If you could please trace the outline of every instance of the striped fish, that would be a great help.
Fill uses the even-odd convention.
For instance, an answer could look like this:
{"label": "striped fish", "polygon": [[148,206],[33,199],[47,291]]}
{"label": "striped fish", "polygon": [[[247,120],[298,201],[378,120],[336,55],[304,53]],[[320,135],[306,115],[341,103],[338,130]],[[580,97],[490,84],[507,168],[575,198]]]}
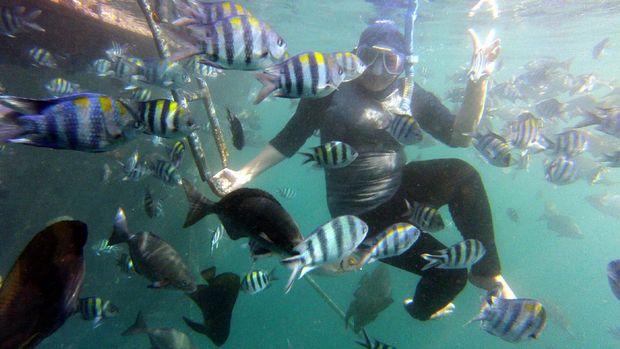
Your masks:
{"label": "striped fish", "polygon": [[351,52],[335,52],[330,54],[339,66],[344,70],[345,76],[342,82],[350,81],[358,77],[365,72],[366,66],[363,62],[358,56]]}
{"label": "striped fish", "polygon": [[576,161],[567,158],[563,156],[559,156],[553,160],[545,162],[545,176],[546,180],[552,183],[559,185],[563,185],[572,183],[576,181],[581,175]]}
{"label": "striped fish", "polygon": [[437,208],[420,203],[416,201],[408,202],[410,201],[404,200],[407,206],[407,210],[404,216],[408,218],[411,223],[424,231],[436,232],[444,229],[445,225],[441,216]]}
{"label": "striped fish", "polygon": [[279,196],[285,199],[293,199],[296,197],[297,193],[295,190],[289,187],[282,187],[277,189],[277,194],[278,192]]}
{"label": "striped fish", "polygon": [[390,121],[387,129],[386,130],[393,138],[401,144],[406,145],[411,145],[417,143],[421,141],[423,137],[422,131],[419,125],[416,120],[412,117],[405,115],[394,115]]}
{"label": "striped fish", "polygon": [[177,61],[197,55],[202,57],[201,63],[209,65],[219,69],[250,70],[257,70],[266,68],[281,61],[287,54],[287,46],[284,40],[267,24],[254,17],[242,15],[223,18],[208,25],[190,26],[194,33],[188,35],[173,26],[167,26],[170,31],[177,34],[179,41],[185,41],[187,48],[172,55],[172,60]]}
{"label": "striped fish", "polygon": [[490,132],[484,135],[476,135],[473,139],[473,144],[475,148],[489,164],[499,167],[509,167],[512,162],[511,148],[504,138],[493,132]]}
{"label": "striped fish", "polygon": [[58,97],[62,96],[76,93],[79,89],[79,84],[71,82],[61,78],[57,78],[48,82],[45,87],[53,96]]}
{"label": "striped fish", "polygon": [[133,57],[116,57],[110,61],[111,65],[110,67],[110,71],[106,73],[106,76],[110,76],[122,81],[129,81],[133,82],[141,78],[140,74],[143,67],[144,63],[141,59]]}
{"label": "striped fish", "polygon": [[125,87],[125,89],[134,89],[138,87],[134,84],[138,81],[165,88],[177,88],[182,86],[183,84],[191,82],[190,76],[180,64],[167,60],[162,60],[160,61],[155,61],[147,62],[139,69],[138,73],[132,81],[133,84]]}
{"label": "striped fish", "polygon": [[165,183],[172,186],[181,184],[181,176],[178,170],[174,164],[169,161],[165,160],[158,159],[150,163],[152,174],[157,178],[161,180]]}
{"label": "striped fish", "polygon": [[101,77],[110,76],[114,74],[112,70],[112,62],[106,59],[98,59],[94,61],[93,61],[91,65],[94,73],[98,76]]}
{"label": "striped fish", "polygon": [[212,235],[210,243],[210,251],[212,255],[219,246],[219,243],[221,240],[225,232],[225,227],[221,224],[215,229],[210,231]]}
{"label": "striped fish", "polygon": [[26,7],[22,6],[12,7],[6,7],[2,6],[0,9],[0,34],[13,38],[15,38],[15,34],[32,30],[42,32],[46,30],[33,21],[43,12],[40,10],[33,10],[27,13],[26,12]]}
{"label": "striped fish", "polygon": [[121,249],[117,246],[113,246],[109,245],[109,243],[107,239],[101,239],[94,243],[91,247],[91,248],[96,255],[99,256],[107,254],[112,255],[117,255],[120,250]]}
{"label": "striped fish", "polygon": [[138,107],[137,120],[141,126],[144,133],[158,136],[166,138],[180,138],[188,135],[197,128],[187,110],[181,107],[177,102],[166,99],[157,99],[146,102],[139,102]]}
{"label": "striped fish", "polygon": [[525,340],[538,338],[546,326],[546,312],[544,306],[536,300],[530,299],[506,299],[498,297],[490,297],[479,315],[470,321],[481,321],[481,328],[487,332],[504,340],[513,343],[520,342]]}
{"label": "striped fish", "polygon": [[209,65],[200,63],[201,58],[199,56],[195,56],[185,61],[184,65],[186,70],[193,74],[195,77],[203,79],[210,78],[215,78],[222,73],[222,70]]}
{"label": "striped fish", "polygon": [[146,102],[150,100],[152,95],[152,90],[148,88],[143,88],[139,87],[135,89],[134,89],[131,94],[131,99],[138,102]]}
{"label": "striped fish", "polygon": [[580,154],[587,150],[589,143],[589,135],[587,131],[577,129],[573,129],[560,133],[555,136],[555,141],[548,141],[553,149],[554,153],[570,158]]}
{"label": "striped fish", "polygon": [[167,150],[168,156],[171,162],[178,168],[180,165],[186,148],[184,143],[182,140],[178,140],[171,146],[166,146]]}
{"label": "striped fish", "polygon": [[313,148],[311,148],[312,153],[299,153],[307,157],[303,163],[304,164],[314,161],[319,166],[326,168],[340,168],[348,166],[351,163],[358,157],[357,151],[347,144],[339,141],[332,141]]}
{"label": "striped fish", "polygon": [[[20,143],[35,146],[62,149],[67,149],[91,152],[98,152],[110,150],[131,138],[135,132],[134,117],[124,104],[107,96],[96,94],[78,94],[58,98],[39,100],[28,99],[9,96],[0,96],[0,114],[4,114],[0,121],[0,142]],[[6,107],[15,112],[7,112]]]}
{"label": "striped fish", "polygon": [[95,328],[101,325],[102,321],[105,319],[117,316],[120,313],[119,308],[108,300],[104,300],[98,297],[88,297],[79,299],[79,302],[77,311],[80,313],[83,320],[93,321],[93,327]]}
{"label": "striped fish", "polygon": [[249,294],[253,295],[266,289],[271,286],[271,281],[278,280],[275,276],[275,267],[268,273],[262,270],[252,271],[246,274],[243,278],[241,282],[241,289]]}
{"label": "striped fish", "polygon": [[393,257],[401,254],[408,250],[417,240],[421,233],[419,229],[408,223],[397,223],[388,227],[377,236],[376,236],[372,245],[368,251],[364,253],[358,263],[358,267],[361,268],[364,264],[373,262],[378,259]]}
{"label": "striped fish", "polygon": [[357,341],[355,342],[358,344],[367,349],[396,349],[395,347],[379,341],[375,339],[371,341],[367,334],[365,329],[361,329],[364,336],[365,342]]}
{"label": "striped fish", "polygon": [[145,187],[145,192],[143,201],[144,207],[146,213],[149,218],[154,218],[159,217],[163,215],[163,207],[161,201],[154,199],[153,195],[149,187]]}
{"label": "striped fish", "polygon": [[210,24],[227,17],[244,15],[251,16],[251,13],[241,5],[230,1],[217,1],[213,2],[195,1],[188,1],[187,3],[179,2],[175,3],[177,9],[183,17],[179,18],[172,23],[179,26],[194,24]]}
{"label": "striped fish", "polygon": [[33,60],[33,65],[40,67],[55,68],[58,66],[56,60],[51,52],[43,48],[39,47],[32,47],[28,52],[29,57]]}
{"label": "striped fish", "polygon": [[323,264],[342,260],[346,256],[351,254],[365,238],[368,231],[368,226],[360,219],[354,216],[347,215],[337,217],[315,230],[304,241],[293,249],[300,254],[282,260],[282,263],[293,269],[286,286],[285,293],[289,292],[295,280],[301,278],[307,273]]}
{"label": "striped fish", "polygon": [[456,244],[446,249],[438,250],[436,255],[427,254],[425,253],[420,256],[428,262],[430,262],[422,268],[422,272],[434,267],[441,269],[461,269],[468,268],[480,260],[486,252],[486,250],[480,241],[473,239],[467,239]]}
{"label": "striped fish", "polygon": [[285,98],[317,98],[326,96],[333,92],[345,78],[344,70],[336,62],[330,55],[314,51],[302,53],[287,59],[281,63],[268,67],[261,73],[257,73],[258,80],[264,85],[257,95],[254,103],[258,104],[273,92],[275,91],[274,96]]}
{"label": "striped fish", "polygon": [[512,145],[520,149],[538,152],[547,149],[548,145],[542,135],[541,131],[544,125],[543,120],[536,117],[531,112],[524,112],[518,116],[517,121],[510,124],[509,129],[509,135],[508,139]]}
{"label": "striped fish", "polygon": [[110,47],[105,52],[106,55],[110,60],[114,60],[118,58],[124,57],[128,54],[127,53],[129,46],[128,44],[122,44],[113,41]]}
{"label": "striped fish", "polygon": [[130,275],[134,274],[136,272],[133,261],[130,256],[126,253],[122,253],[118,259],[117,260],[117,265],[123,273]]}
{"label": "striped fish", "polygon": [[135,166],[130,171],[125,170],[125,176],[121,179],[124,181],[132,181],[136,182],[151,174],[152,174],[152,169],[147,161],[138,161]]}

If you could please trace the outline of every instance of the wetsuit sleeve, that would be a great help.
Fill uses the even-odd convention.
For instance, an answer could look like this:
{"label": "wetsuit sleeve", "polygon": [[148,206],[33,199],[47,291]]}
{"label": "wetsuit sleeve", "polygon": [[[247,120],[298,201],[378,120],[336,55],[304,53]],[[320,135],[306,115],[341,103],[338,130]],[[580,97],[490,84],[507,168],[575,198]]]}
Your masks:
{"label": "wetsuit sleeve", "polygon": [[274,148],[287,157],[293,156],[312,134],[317,129],[319,129],[324,112],[330,96],[319,99],[302,99],[299,104],[295,113],[282,130],[269,142]]}
{"label": "wetsuit sleeve", "polygon": [[450,110],[442,104],[440,100],[433,94],[425,90],[416,83],[412,99],[413,115],[423,129],[438,140],[448,145],[451,139],[453,131],[453,127],[456,116],[450,112]]}

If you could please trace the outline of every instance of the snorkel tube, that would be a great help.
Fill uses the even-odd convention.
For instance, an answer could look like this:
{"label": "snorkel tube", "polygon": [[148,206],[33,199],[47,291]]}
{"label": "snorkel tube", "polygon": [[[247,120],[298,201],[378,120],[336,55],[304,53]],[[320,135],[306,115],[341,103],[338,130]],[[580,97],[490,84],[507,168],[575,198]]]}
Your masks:
{"label": "snorkel tube", "polygon": [[414,25],[417,18],[418,0],[409,0],[409,3],[407,11],[405,15],[405,23],[404,34],[407,46],[407,54],[405,58],[406,62],[405,73],[406,74],[404,83],[402,101],[401,99],[400,109],[403,115],[412,116],[411,106],[411,102],[413,94],[414,85],[415,65],[418,61],[418,56],[414,55]]}

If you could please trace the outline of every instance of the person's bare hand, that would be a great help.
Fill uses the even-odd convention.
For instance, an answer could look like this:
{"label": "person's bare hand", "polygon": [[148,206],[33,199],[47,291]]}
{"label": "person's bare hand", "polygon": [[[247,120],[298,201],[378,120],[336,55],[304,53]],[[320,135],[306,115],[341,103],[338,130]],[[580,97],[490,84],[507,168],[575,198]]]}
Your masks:
{"label": "person's bare hand", "polygon": [[469,29],[468,32],[472,41],[474,50],[470,69],[468,73],[469,79],[474,82],[478,82],[479,80],[488,78],[491,75],[495,68],[495,62],[501,51],[501,44],[500,39],[495,38],[495,34],[494,30],[491,30],[483,43],[481,43],[479,37],[473,29]]}
{"label": "person's bare hand", "polygon": [[246,183],[250,181],[250,176],[245,174],[240,171],[236,171],[226,168],[224,168],[213,176],[210,180],[211,184],[220,195],[223,196],[233,191],[242,187]]}

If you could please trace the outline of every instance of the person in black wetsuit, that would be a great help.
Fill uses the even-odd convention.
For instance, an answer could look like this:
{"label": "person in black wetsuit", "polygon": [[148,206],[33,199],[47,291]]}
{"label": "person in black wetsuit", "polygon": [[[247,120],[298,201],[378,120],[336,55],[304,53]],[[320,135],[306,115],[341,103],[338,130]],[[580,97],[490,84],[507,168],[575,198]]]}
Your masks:
{"label": "person in black wetsuit", "polygon": [[[464,239],[477,239],[483,243],[487,251],[485,256],[470,269],[469,281],[488,290],[498,282],[502,284],[504,297],[515,297],[501,275],[499,258],[495,244],[491,212],[486,193],[479,174],[470,164],[458,159],[448,159],[407,162],[403,146],[386,129],[395,106],[399,105],[403,80],[397,78],[404,70],[405,38],[392,23],[378,22],[369,26],[361,35],[356,52],[368,67],[358,79],[341,84],[335,92],[323,98],[301,100],[294,115],[258,156],[238,171],[223,169],[211,179],[227,191],[239,188],[262,172],[296,153],[316,129],[320,131],[321,144],[331,141],[342,141],[352,146],[360,155],[348,167],[325,170],[328,209],[333,217],[348,214],[357,215],[369,225],[369,237],[373,237],[389,225],[402,221],[407,199],[435,207],[448,206],[453,219]],[[412,101],[412,114],[424,130],[447,145],[464,147],[469,146],[483,110],[488,75],[493,71],[493,62],[499,52],[499,39],[481,47],[474,32],[470,30],[474,43],[474,57],[463,105],[457,115],[453,115],[436,97],[419,86],[415,86]],[[402,255],[381,261],[422,276],[412,300],[405,300],[405,309],[416,319],[425,320],[449,313],[453,308],[452,301],[464,287],[468,279],[467,270],[432,269],[421,271],[426,262],[419,255],[436,251],[446,247],[431,234],[423,234],[413,247]]]}

